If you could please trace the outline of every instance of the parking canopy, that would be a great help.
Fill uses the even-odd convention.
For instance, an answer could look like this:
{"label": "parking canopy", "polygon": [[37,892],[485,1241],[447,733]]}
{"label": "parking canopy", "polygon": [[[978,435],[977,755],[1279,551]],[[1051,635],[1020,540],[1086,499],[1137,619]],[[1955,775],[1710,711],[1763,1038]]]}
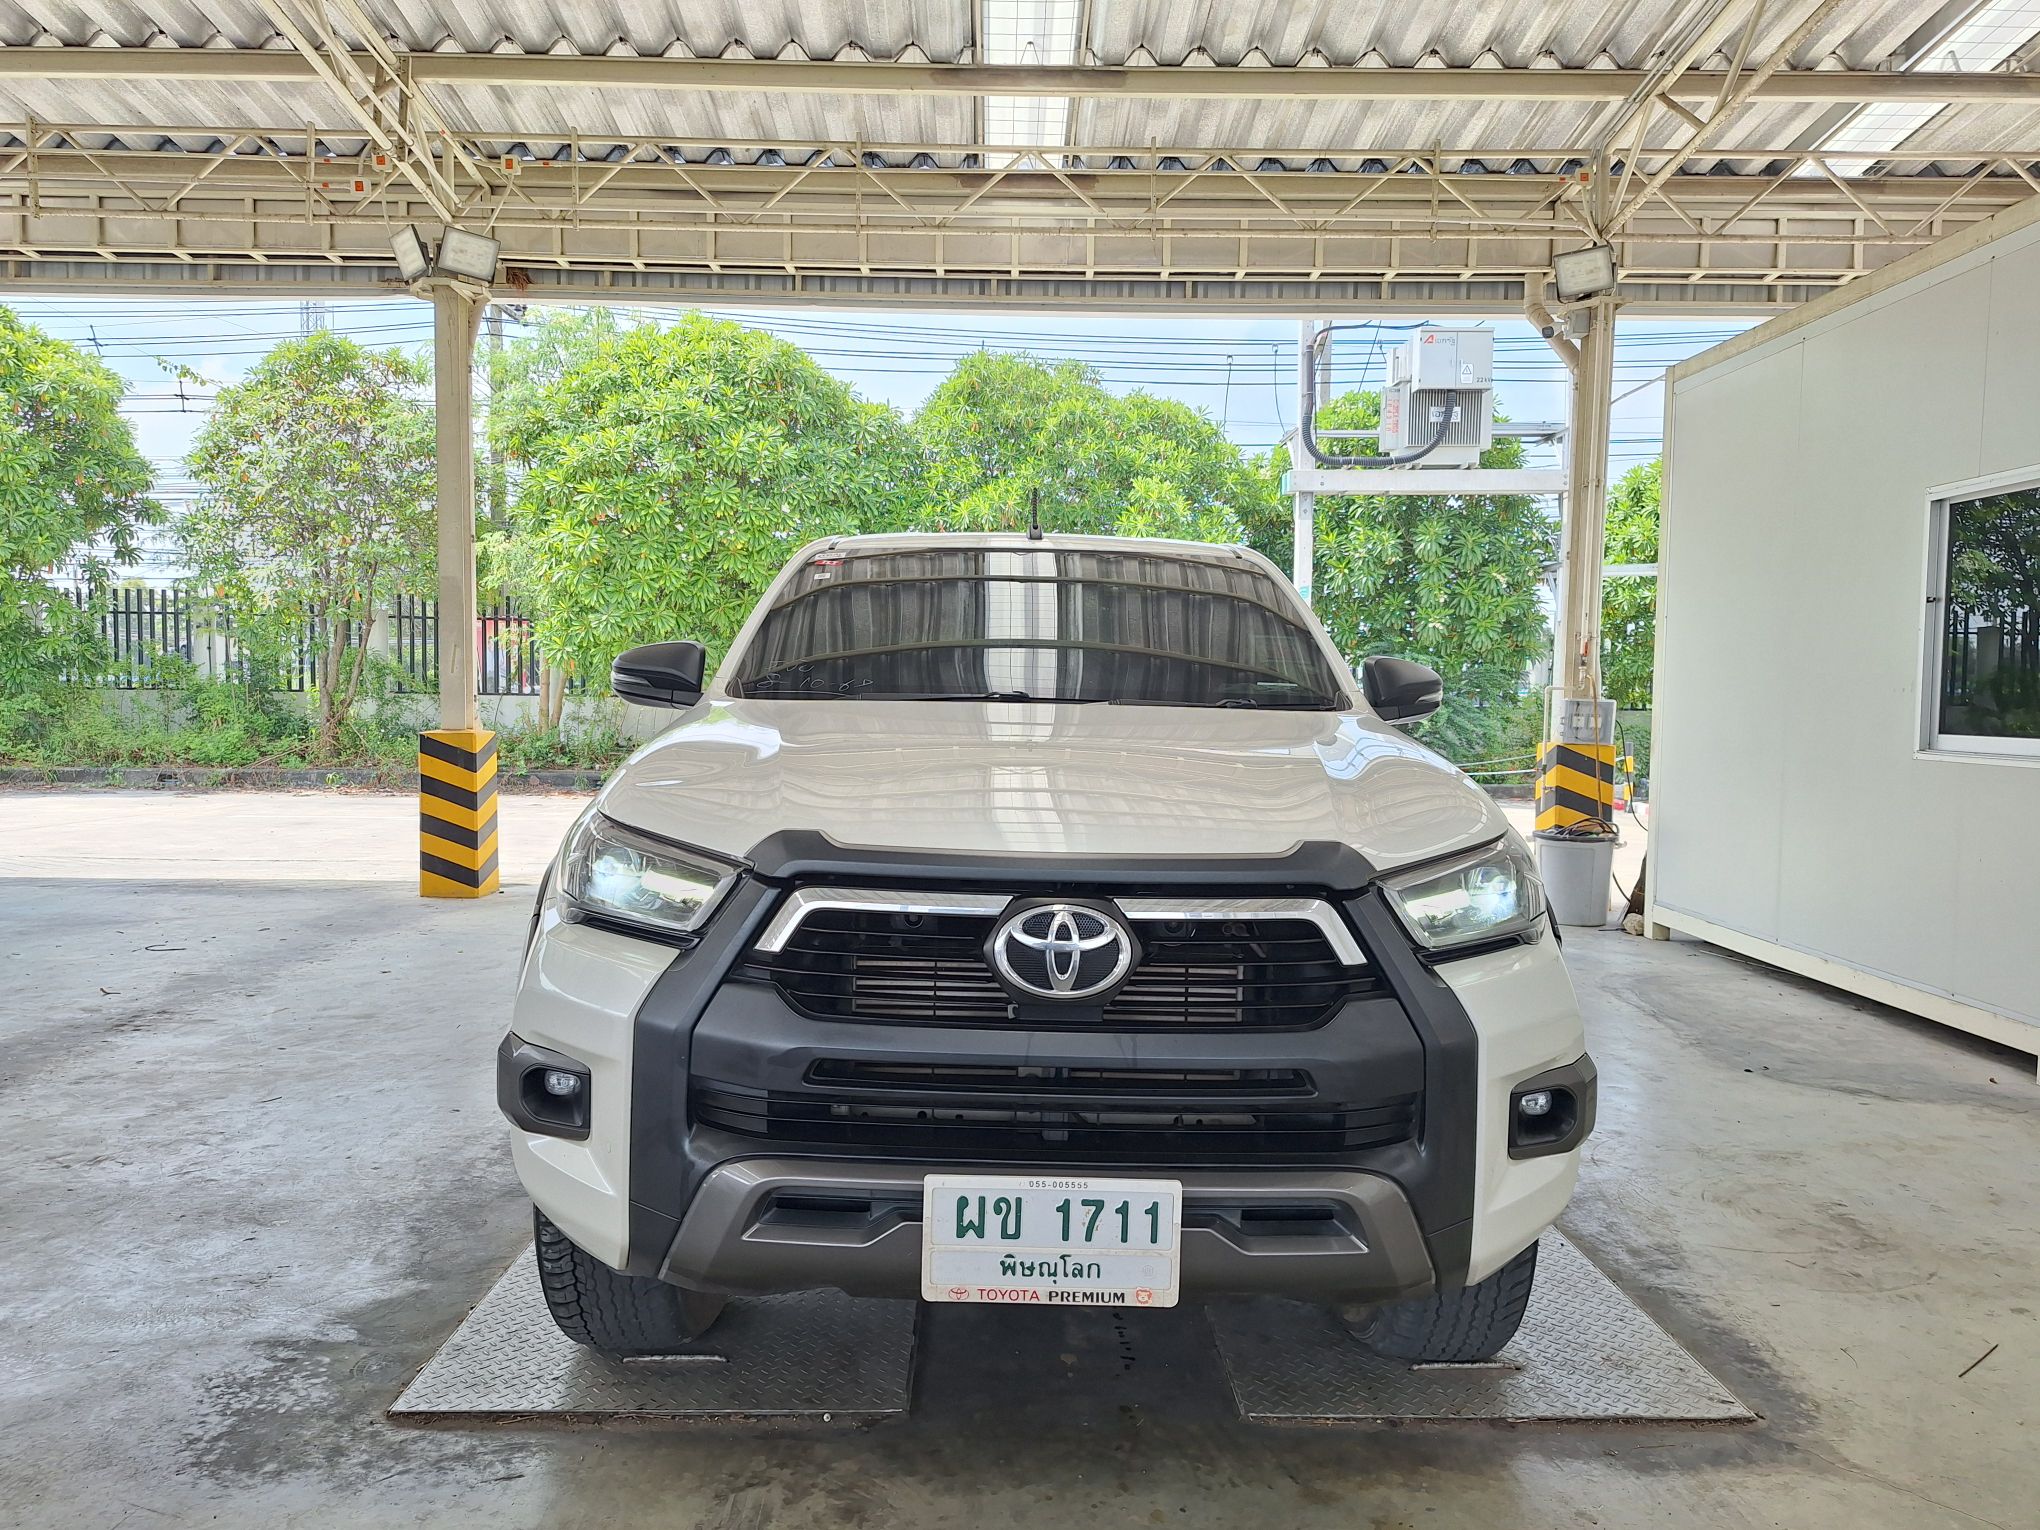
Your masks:
{"label": "parking canopy", "polygon": [[1616,245],[1627,311],[1746,312],[1791,306],[2040,191],[2040,75],[2024,72],[2040,22],[2034,0],[1968,0],[1933,11],[1910,0],[1644,0],[1619,8],[1579,0],[1331,7],[1256,0],[1220,7],[1068,0],[803,0],[654,7],[611,0],[216,0],[12,0],[0,4],[0,276],[17,289],[210,289],[302,295],[395,289],[392,229],[458,225],[502,240],[507,288],[539,295],[986,305],[1512,311],[1555,251],[1604,240]]}

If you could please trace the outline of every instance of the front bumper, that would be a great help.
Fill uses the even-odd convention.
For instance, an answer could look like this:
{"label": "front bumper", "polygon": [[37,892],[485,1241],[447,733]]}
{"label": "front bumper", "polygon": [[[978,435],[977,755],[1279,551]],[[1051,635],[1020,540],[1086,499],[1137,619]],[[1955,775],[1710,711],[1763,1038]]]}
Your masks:
{"label": "front bumper", "polygon": [[[1185,1288],[1379,1301],[1477,1281],[1537,1237],[1567,1202],[1579,1164],[1577,1139],[1537,1157],[1511,1154],[1511,1091],[1584,1059],[1579,1010],[1552,940],[1426,965],[1372,888],[1332,894],[1384,981],[1328,1023],[1303,1032],[1163,1034],[870,1025],[805,1017],[739,969],[794,875],[742,884],[693,948],[679,951],[561,919],[553,899],[543,905],[517,1000],[513,1040],[576,1058],[592,1068],[592,1119],[586,1140],[565,1141],[513,1116],[516,1167],[533,1200],[584,1249],[623,1271],[737,1293],[821,1286],[906,1295],[918,1289],[920,1182],[928,1172],[1047,1170],[1180,1179],[1186,1186]],[[901,1141],[788,1141],[745,1115],[818,1089],[815,1064],[865,1069],[935,1059],[974,1067],[1188,1069],[1297,1067],[1342,1105],[1415,1101],[1411,1129],[1392,1142],[1243,1157],[1190,1153],[983,1154],[974,1146],[930,1154]],[[1168,885],[1160,866],[1098,870],[1102,893]],[[1038,865],[974,866],[974,882],[1038,886]],[[1303,1198],[1318,1208],[1306,1231],[1271,1231],[1268,1213]],[[1341,883],[1300,874],[1280,890],[1336,889]],[[872,874],[832,865],[814,869],[857,882]]]}
{"label": "front bumper", "polygon": [[[659,1271],[662,1278],[697,1289],[734,1294],[833,1288],[861,1296],[911,1297],[921,1288],[921,1220],[924,1171],[914,1166],[790,1158],[749,1158],[719,1165],[703,1180]],[[1393,1182],[1373,1174],[1337,1170],[1276,1173],[1185,1170],[1175,1175],[1185,1187],[1180,1279],[1185,1294],[1264,1293],[1320,1300],[1382,1301],[1429,1291],[1435,1281],[1422,1236],[1406,1197]],[[986,1172],[1011,1172],[1009,1165],[984,1165]]]}

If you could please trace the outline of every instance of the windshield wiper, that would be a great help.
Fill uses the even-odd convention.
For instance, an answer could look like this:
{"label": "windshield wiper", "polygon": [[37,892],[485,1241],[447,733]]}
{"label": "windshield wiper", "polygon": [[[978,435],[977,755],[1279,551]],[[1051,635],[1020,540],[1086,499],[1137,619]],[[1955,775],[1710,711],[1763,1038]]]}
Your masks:
{"label": "windshield wiper", "polygon": [[1203,701],[1184,699],[1146,698],[1115,698],[1109,703],[1116,706],[1176,707],[1200,709],[1220,709],[1333,710],[1334,704],[1329,698],[1285,699],[1281,700],[1232,697]]}
{"label": "windshield wiper", "polygon": [[1331,710],[1335,704],[1328,698],[1299,698],[1277,699],[1243,698],[1224,698],[1212,704],[1220,708],[1298,710]]}
{"label": "windshield wiper", "polygon": [[971,701],[992,702],[1026,702],[1046,704],[1086,704],[1101,701],[1106,698],[1054,696],[1038,696],[1024,690],[1008,689],[975,692],[927,693],[902,693],[864,692],[859,699],[886,701],[914,701],[937,702]]}
{"label": "windshield wiper", "polygon": [[852,680],[833,685],[818,685],[811,676],[794,681],[775,674],[748,681],[739,680],[732,685],[730,694],[739,699],[768,699],[777,696],[840,697],[857,693],[872,683],[868,680]]}

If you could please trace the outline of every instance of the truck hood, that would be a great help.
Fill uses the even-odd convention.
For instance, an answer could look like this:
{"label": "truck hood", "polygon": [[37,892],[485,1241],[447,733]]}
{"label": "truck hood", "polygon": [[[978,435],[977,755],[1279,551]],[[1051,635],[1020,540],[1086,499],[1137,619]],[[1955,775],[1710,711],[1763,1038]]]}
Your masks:
{"label": "truck hood", "polygon": [[1384,871],[1495,838],[1508,828],[1498,806],[1463,773],[1377,718],[1339,713],[1027,703],[708,699],[630,757],[597,799],[600,810],[626,826],[738,859],[779,830],[816,830],[843,847],[1011,855],[1275,857],[1306,841],[1344,842]]}

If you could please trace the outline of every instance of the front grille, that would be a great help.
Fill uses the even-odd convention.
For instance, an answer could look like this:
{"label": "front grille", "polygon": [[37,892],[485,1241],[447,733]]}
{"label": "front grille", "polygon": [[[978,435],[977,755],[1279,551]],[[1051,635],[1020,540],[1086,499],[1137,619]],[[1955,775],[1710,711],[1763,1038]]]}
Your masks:
{"label": "front grille", "polygon": [[781,951],[757,956],[752,971],[772,981],[792,1006],[817,1018],[895,1023],[1051,1029],[1061,1024],[1110,1029],[1303,1028],[1322,1023],[1345,999],[1378,986],[1368,975],[1342,966],[1317,925],[1301,918],[1201,919],[1138,924],[1143,960],[1106,1004],[1033,1005],[1022,1020],[984,958],[984,946],[997,919],[986,915],[817,909],[794,931]]}
{"label": "front grille", "polygon": [[873,1062],[851,1059],[822,1059],[811,1064],[805,1077],[808,1084],[843,1085],[863,1089],[962,1092],[993,1091],[1008,1095],[1039,1092],[1059,1099],[1072,1094],[1164,1094],[1176,1098],[1234,1093],[1309,1095],[1313,1090],[1311,1075],[1299,1069],[1243,1069],[1221,1068],[1175,1069]]}
{"label": "front grille", "polygon": [[[1103,1069],[929,1069],[924,1082],[874,1083],[867,1074],[862,1088],[822,1081],[801,1090],[760,1090],[698,1078],[690,1089],[691,1116],[700,1125],[775,1142],[912,1151],[917,1157],[967,1159],[1080,1157],[1122,1163],[1209,1158],[1287,1158],[1383,1147],[1415,1136],[1419,1096],[1410,1093],[1347,1106],[1281,1097],[1299,1088],[1297,1076],[1265,1081],[1255,1071],[1200,1070],[1133,1082]],[[827,1081],[835,1077],[817,1064],[808,1077]]]}

